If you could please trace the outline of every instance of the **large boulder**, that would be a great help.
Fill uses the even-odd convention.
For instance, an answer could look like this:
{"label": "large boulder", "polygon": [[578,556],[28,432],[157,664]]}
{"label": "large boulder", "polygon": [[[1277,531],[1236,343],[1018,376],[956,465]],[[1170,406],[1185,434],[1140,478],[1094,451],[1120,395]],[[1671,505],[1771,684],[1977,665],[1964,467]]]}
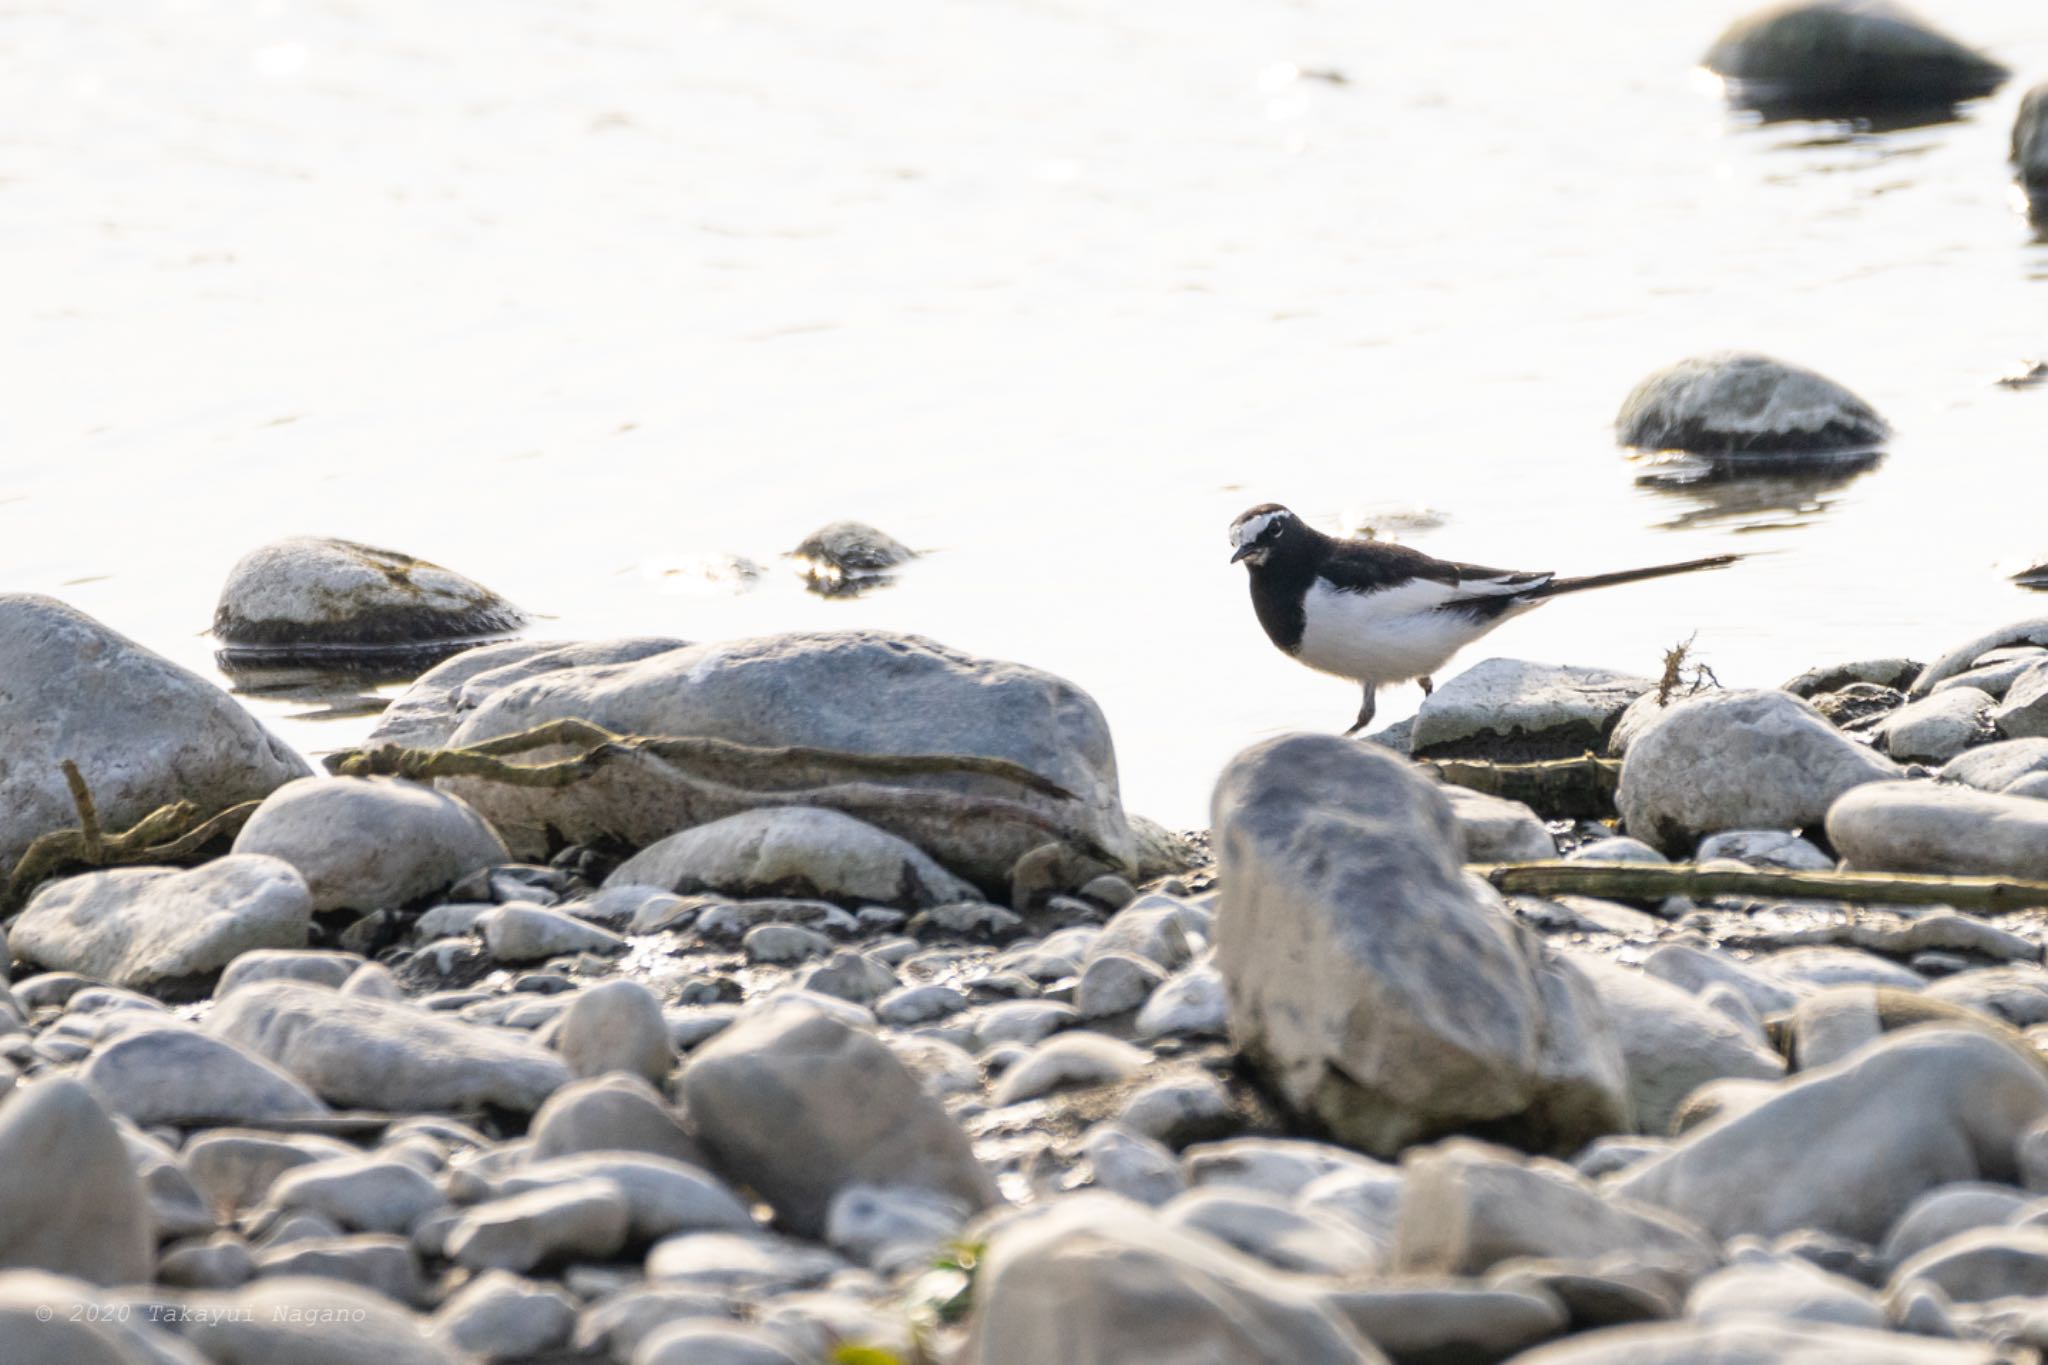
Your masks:
{"label": "large boulder", "polygon": [[525,1037],[417,1008],[413,1005],[289,982],[261,982],[245,987],[217,1005],[208,1020],[208,1029],[284,1068],[333,1105],[401,1111],[453,1112],[491,1106],[529,1114],[571,1078],[564,1063]]}
{"label": "large boulder", "polygon": [[[1008,760],[1063,788],[1072,799],[1057,798],[994,776],[914,773],[862,774],[859,785],[875,794],[848,811],[922,848],[941,864],[987,888],[1002,889],[1019,856],[1061,836],[1097,845],[1112,862],[1129,865],[1136,847],[1119,801],[1114,753],[1106,723],[1096,703],[1068,681],[1019,665],[975,658],[921,637],[852,630],[786,634],[671,650],[633,663],[562,668],[499,689],[464,720],[450,742],[468,745],[564,718],[581,718],[622,734],[715,738],[754,746],[816,748],[870,755],[963,755]],[[535,790],[467,779],[443,780],[486,816],[520,857],[549,852],[550,830],[575,843],[613,838],[637,846],[765,803],[720,790],[722,782],[761,793],[848,782],[848,773],[793,751],[761,761],[704,768],[718,783],[687,782],[664,760],[641,753],[567,788]],[[903,790],[977,794],[1014,800],[1037,814],[1032,823],[890,800]]]}
{"label": "large boulder", "polygon": [[1941,784],[1902,781],[1871,784],[1847,792],[1827,811],[1826,828],[1830,841],[1847,862],[1858,869],[1921,873],[2005,876],[2026,879],[2048,879],[2048,799]]}
{"label": "large boulder", "polygon": [[292,865],[304,876],[318,911],[349,909],[365,912],[399,908],[441,892],[470,873],[511,859],[503,841],[475,811],[455,796],[398,778],[309,778],[284,786],[264,800],[234,841],[235,853],[271,855]]}
{"label": "large boulder", "polygon": [[1523,760],[1575,757],[1603,746],[1623,711],[1638,697],[1656,687],[1654,680],[1598,668],[1552,665],[1505,658],[1485,659],[1446,682],[1424,700],[1411,730],[1411,752],[1418,757],[1477,756]]}
{"label": "large boulder", "polygon": [[102,829],[124,830],[161,806],[185,799],[208,814],[262,796],[311,770],[305,762],[218,688],[56,600],[29,594],[0,594],[0,813],[0,869],[10,869],[35,837],[80,823],[61,763],[75,761],[88,786]]}
{"label": "large boulder", "polygon": [[808,1238],[822,1235],[833,1197],[849,1186],[904,1187],[931,1192],[976,1210],[999,1200],[996,1185],[975,1157],[965,1132],[879,1037],[803,1000],[774,1001],[744,1017],[693,1053],[679,1084],[700,1138],[722,1172],[759,1192],[776,1209],[781,1225]]}
{"label": "large boulder", "polygon": [[1730,99],[1770,115],[1794,117],[1844,117],[1924,110],[1934,112],[1992,93],[2010,74],[2004,67],[1943,34],[1890,0],[1796,0],[1747,15],[1728,28],[1707,52],[1702,65],[1728,80]]}
{"label": "large boulder", "polygon": [[467,716],[497,691],[534,676],[563,669],[626,663],[687,646],[687,641],[665,637],[631,637],[595,642],[509,640],[464,650],[422,674],[380,714],[365,742],[368,746],[391,744],[423,748],[444,747]]}
{"label": "large boulder", "polygon": [[1888,438],[1889,426],[1868,404],[1838,384],[1814,372],[1757,354],[1725,353],[1687,359],[1649,375],[1626,396],[1615,422],[1619,444],[1646,452],[1679,451],[1702,456],[1751,457],[1752,461],[1868,450]]}
{"label": "large boulder", "polygon": [[69,970],[113,984],[181,996],[210,980],[242,953],[255,949],[305,947],[314,906],[305,881],[293,867],[278,859],[255,854],[232,854],[191,869],[126,868],[83,874],[44,884],[10,928],[8,941],[15,958],[58,970]]}
{"label": "large boulder", "polygon": [[1387,1155],[1444,1133],[1474,1127],[1537,1149],[1566,1151],[1628,1124],[1627,1078],[1620,1050],[1583,974],[1510,919],[1462,872],[1463,850],[1449,805],[1435,785],[1399,757],[1334,737],[1302,735],[1271,740],[1243,752],[1225,769],[1212,803],[1222,900],[1217,919],[1217,962],[1227,983],[1231,1037],[1289,1105],[1348,1144]]}
{"label": "large boulder", "polygon": [[138,1283],[148,1280],[154,1260],[155,1234],[149,1204],[119,1131],[87,1086],[59,1076],[16,1090],[0,1106],[0,1268],[32,1268],[104,1285]]}
{"label": "large boulder", "polygon": [[975,1283],[976,1307],[961,1365],[1126,1365],[1208,1365],[1209,1361],[1287,1362],[1291,1365],[1369,1365],[1387,1359],[1352,1329],[1305,1281],[1280,1273],[1200,1233],[1169,1225],[1148,1208],[1111,1196],[1082,1193],[1005,1220],[990,1237]]}
{"label": "large boulder", "polygon": [[369,654],[403,656],[418,651],[444,655],[463,642],[516,631],[528,622],[525,613],[490,590],[460,574],[403,553],[328,537],[292,537],[267,544],[245,555],[231,570],[217,603],[213,627],[225,663],[319,661],[339,654],[359,659]]}
{"label": "large boulder", "polygon": [[2016,1143],[2027,1128],[2048,1113],[2048,1072],[2039,1058],[1981,1032],[1925,1026],[1888,1034],[1835,1064],[1810,1072],[1687,1133],[1677,1145],[1615,1177],[1610,1187],[1628,1198],[1674,1211],[1724,1239],[1745,1233],[1769,1237],[1813,1228],[1875,1245],[1921,1193],[1955,1181],[2014,1180]]}
{"label": "large boulder", "polygon": [[974,887],[958,879],[905,840],[838,811],[806,807],[773,807],[741,813],[676,833],[647,847],[615,870],[606,884],[655,886],[679,893],[711,892],[746,898],[784,896],[911,909],[980,898]]}
{"label": "large boulder", "polygon": [[1615,803],[1630,834],[1674,856],[1689,854],[1703,836],[1728,830],[1766,828],[1793,829],[1818,827],[1837,798],[1857,785],[1901,776],[1899,766],[1846,738],[1806,702],[1781,691],[1715,691],[1672,704],[1630,743],[1623,765]]}

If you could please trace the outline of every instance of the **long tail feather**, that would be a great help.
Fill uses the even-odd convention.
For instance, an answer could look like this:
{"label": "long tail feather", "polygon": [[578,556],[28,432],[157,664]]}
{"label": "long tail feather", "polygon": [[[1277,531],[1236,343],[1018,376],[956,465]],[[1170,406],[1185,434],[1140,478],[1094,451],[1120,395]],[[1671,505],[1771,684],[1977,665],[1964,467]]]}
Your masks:
{"label": "long tail feather", "polygon": [[1542,598],[1584,590],[1724,567],[1734,564],[1744,556],[1727,554],[1682,562],[1603,574],[1556,580],[1520,595],[1528,599]]}

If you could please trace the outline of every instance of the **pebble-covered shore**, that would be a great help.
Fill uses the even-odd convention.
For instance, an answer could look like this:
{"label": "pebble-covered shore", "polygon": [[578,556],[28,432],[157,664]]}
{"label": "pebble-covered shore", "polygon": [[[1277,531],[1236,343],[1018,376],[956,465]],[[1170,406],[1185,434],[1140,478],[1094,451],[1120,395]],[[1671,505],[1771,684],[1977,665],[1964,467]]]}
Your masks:
{"label": "pebble-covered shore", "polygon": [[[768,766],[687,773],[648,753],[559,787],[316,775],[226,695],[50,598],[0,597],[3,862],[80,819],[60,763],[77,764],[107,840],[169,802],[259,802],[228,846],[10,887],[12,983],[0,991],[0,1359],[12,1362],[615,1361],[633,1365],[1126,1362],[2013,1361],[2048,1345],[2048,906],[1999,913],[1811,898],[1501,896],[1468,863],[1571,863],[2048,877],[2048,622],[2021,623],[1937,659],[1827,664],[1770,691],[1490,659],[1445,682],[1413,720],[1366,740],[1294,734],[1248,747],[1220,777],[1207,834],[1177,837],[1122,810],[1103,716],[1070,682],[913,638],[850,630],[734,641],[501,642],[455,654],[387,710],[371,743],[447,750],[574,718],[619,734],[716,736],[776,755]],[[1595,753],[1620,760],[1611,813],[1561,815],[1439,781],[1458,759],[1525,764]],[[820,753],[979,755],[989,772],[819,774]]]}

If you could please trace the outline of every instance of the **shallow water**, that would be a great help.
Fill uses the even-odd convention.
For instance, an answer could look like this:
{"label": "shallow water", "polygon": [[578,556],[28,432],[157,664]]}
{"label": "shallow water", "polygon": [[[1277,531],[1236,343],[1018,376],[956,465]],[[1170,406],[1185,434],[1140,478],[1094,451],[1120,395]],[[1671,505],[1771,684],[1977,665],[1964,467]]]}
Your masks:
{"label": "shallow water", "polygon": [[[210,668],[206,623],[228,565],[264,539],[312,531],[394,546],[467,572],[547,617],[536,633],[724,635],[857,624],[905,629],[1067,674],[1099,698],[1115,731],[1129,804],[1170,822],[1201,823],[1217,767],[1260,736],[1348,724],[1357,696],[1274,653],[1253,622],[1223,528],[1247,504],[1282,500],[1334,530],[1426,506],[1445,524],[1399,535],[1435,554],[1582,573],[1737,549],[1760,553],[1735,570],[1550,604],[1471,651],[1644,669],[1685,636],[1725,683],[1770,684],[1823,659],[1940,648],[2047,605],[2002,578],[2048,551],[2040,498],[2048,388],[2014,393],[1991,381],[2048,346],[2048,254],[2015,208],[2003,156],[2019,95],[2048,72],[2048,17],[2017,0],[1956,0],[1938,20],[2019,73],[1961,122],[1870,137],[1815,123],[1755,126],[1689,68],[1740,4],[1476,3],[1448,15],[1324,0],[796,4],[794,0],[237,3],[16,6],[0,25],[0,249],[7,395],[0,421],[0,587],[52,592],[179,661]],[[1623,393],[1653,367],[1724,346],[1762,350],[1821,370],[1866,396],[1899,431],[1883,466],[1838,486],[1719,489],[1724,501],[1638,488],[1608,429]],[[821,522],[850,515],[933,552],[882,593],[824,601],[776,556]],[[308,751],[347,745],[368,725],[258,698],[256,706]],[[751,591],[701,572],[731,554],[768,567]],[[1384,695],[1383,718],[1413,710],[1413,688]]]}

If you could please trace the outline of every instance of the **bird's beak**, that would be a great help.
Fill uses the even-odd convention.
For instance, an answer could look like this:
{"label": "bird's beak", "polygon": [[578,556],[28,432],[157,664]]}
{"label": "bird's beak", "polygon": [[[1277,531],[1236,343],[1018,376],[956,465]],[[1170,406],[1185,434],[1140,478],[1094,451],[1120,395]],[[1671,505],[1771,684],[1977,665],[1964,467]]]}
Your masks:
{"label": "bird's beak", "polygon": [[1230,562],[1234,564],[1246,558],[1254,552],[1254,546],[1249,545],[1238,548],[1232,556]]}

